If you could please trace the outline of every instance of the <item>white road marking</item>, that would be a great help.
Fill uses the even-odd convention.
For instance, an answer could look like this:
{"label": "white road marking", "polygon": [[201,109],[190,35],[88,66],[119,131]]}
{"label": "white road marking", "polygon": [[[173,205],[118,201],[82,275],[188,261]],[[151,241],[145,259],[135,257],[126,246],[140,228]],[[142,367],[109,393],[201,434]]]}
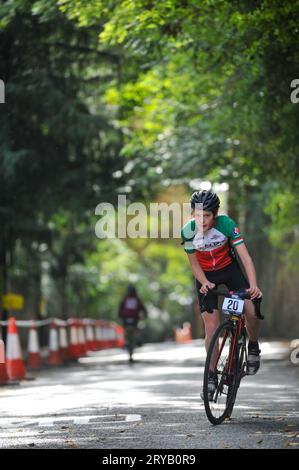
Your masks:
{"label": "white road marking", "polygon": [[0,429],[18,428],[23,427],[34,426],[43,427],[59,425],[73,425],[96,424],[99,422],[107,424],[111,424],[129,422],[137,422],[142,420],[141,415],[137,414],[116,414],[118,415],[112,414],[114,415],[100,415],[78,416],[60,416],[56,418],[51,417],[47,417],[31,418],[19,420],[8,418],[0,418]]}

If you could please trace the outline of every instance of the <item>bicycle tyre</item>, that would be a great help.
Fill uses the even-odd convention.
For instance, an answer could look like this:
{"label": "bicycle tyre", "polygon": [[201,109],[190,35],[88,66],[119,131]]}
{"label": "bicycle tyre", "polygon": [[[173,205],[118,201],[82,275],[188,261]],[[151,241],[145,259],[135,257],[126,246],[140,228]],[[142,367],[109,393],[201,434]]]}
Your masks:
{"label": "bicycle tyre", "polygon": [[[207,417],[210,422],[214,425],[220,425],[225,419],[229,417],[232,411],[231,404],[233,400],[237,383],[237,374],[234,374],[232,379],[233,381],[231,385],[227,387],[227,393],[223,393],[224,404],[219,406],[223,406],[223,409],[219,416],[215,416],[216,412],[216,405],[214,411],[213,408],[212,403],[217,403],[209,398],[208,385],[209,371],[212,370],[211,365],[215,347],[217,342],[223,334],[227,333],[223,349],[225,345],[230,349],[230,342],[234,333],[234,326],[230,320],[226,320],[218,326],[212,338],[208,349],[204,372],[203,393],[204,404]],[[222,394],[222,387],[226,386],[224,382],[225,372],[225,367],[221,374],[217,389],[217,397]],[[216,367],[217,375],[221,373],[218,370],[218,363]]]}
{"label": "bicycle tyre", "polygon": [[[232,414],[241,380],[243,378],[244,370],[246,367],[246,337],[242,334],[238,339],[237,347],[235,351],[235,369],[237,372],[235,375],[233,384],[231,389],[229,393],[230,394],[228,408],[227,413],[227,417],[230,418]],[[239,343],[241,337],[242,341],[242,344]]]}

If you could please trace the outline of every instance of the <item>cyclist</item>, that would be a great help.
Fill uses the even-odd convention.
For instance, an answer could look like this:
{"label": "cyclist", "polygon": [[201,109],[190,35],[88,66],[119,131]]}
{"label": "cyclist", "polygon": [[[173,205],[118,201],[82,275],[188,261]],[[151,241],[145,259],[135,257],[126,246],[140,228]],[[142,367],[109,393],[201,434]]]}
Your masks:
{"label": "cyclist", "polygon": [[122,320],[125,331],[126,341],[126,345],[128,349],[129,353],[129,358],[130,362],[133,362],[133,351],[136,343],[138,330],[138,323],[140,319],[140,313],[142,312],[144,317],[148,316],[147,315],[147,311],[144,305],[138,296],[137,291],[134,285],[129,284],[127,289],[127,293],[121,302],[119,308],[119,316]]}
{"label": "cyclist", "polygon": [[[181,231],[183,245],[188,257],[193,275],[194,275],[200,308],[205,328],[205,346],[207,351],[213,335],[220,322],[220,314],[218,308],[218,299],[212,293],[205,297],[210,290],[221,284],[226,285],[228,289],[235,290],[246,288],[252,296],[250,300],[245,300],[245,310],[246,326],[249,338],[247,370],[249,375],[254,375],[260,367],[260,350],[258,341],[260,326],[260,321],[255,315],[255,310],[252,300],[261,297],[262,293],[257,284],[255,268],[251,257],[246,247],[242,236],[236,224],[232,219],[225,215],[218,216],[220,201],[216,193],[207,190],[193,192],[190,200],[192,217],[183,227]],[[218,385],[216,372],[210,371],[208,383],[209,394],[213,394]],[[242,263],[247,277],[247,280],[243,274],[236,258],[236,252]],[[212,313],[205,311],[211,309]]]}

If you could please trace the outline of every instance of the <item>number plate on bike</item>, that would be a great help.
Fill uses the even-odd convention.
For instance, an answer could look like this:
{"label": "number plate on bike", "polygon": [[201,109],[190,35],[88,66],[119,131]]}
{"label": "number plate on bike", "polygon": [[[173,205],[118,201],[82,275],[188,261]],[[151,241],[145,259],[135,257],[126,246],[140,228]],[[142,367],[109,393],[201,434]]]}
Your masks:
{"label": "number plate on bike", "polygon": [[223,304],[222,309],[226,314],[230,314],[232,313],[240,315],[242,314],[244,306],[244,300],[240,299],[229,298],[225,297]]}

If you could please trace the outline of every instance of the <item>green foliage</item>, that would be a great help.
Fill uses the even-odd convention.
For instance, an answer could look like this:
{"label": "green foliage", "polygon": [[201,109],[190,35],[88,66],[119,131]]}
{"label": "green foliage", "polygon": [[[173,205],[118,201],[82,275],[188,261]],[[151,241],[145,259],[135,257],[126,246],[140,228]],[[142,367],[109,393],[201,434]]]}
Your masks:
{"label": "green foliage", "polygon": [[289,267],[298,271],[299,241],[299,224],[298,220],[299,208],[299,204],[297,194],[285,188],[278,188],[273,193],[271,198],[267,206],[266,211],[272,218],[272,224],[269,230],[270,239],[274,245],[281,251],[286,258]]}
{"label": "green foliage", "polygon": [[172,184],[184,184],[196,178],[229,183],[231,189],[229,199],[230,210],[241,220],[253,244],[265,235],[295,266],[299,251],[298,232],[299,208],[296,199],[299,177],[298,118],[299,106],[290,102],[290,80],[299,77],[299,50],[297,46],[299,1],[286,2],[282,1],[174,0],[10,0],[0,4],[0,75],[6,86],[5,112],[0,117],[1,256],[18,253],[10,267],[16,282],[19,265],[22,280],[32,258],[32,273],[36,273],[36,285],[40,290],[41,262],[47,262],[52,281],[49,310],[75,311],[116,318],[117,306],[128,280],[136,281],[145,302],[157,307],[159,313],[181,318],[187,315],[191,296],[190,271],[181,247],[169,240],[97,240],[94,234],[93,208],[101,201],[116,202],[118,193],[126,193],[129,201],[149,201]]}

